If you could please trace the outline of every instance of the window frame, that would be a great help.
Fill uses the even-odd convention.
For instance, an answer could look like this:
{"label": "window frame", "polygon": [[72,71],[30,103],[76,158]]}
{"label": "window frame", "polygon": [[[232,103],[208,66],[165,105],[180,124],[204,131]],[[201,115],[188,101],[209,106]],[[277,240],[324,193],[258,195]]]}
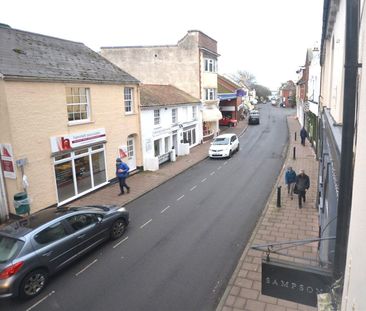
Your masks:
{"label": "window frame", "polygon": [[178,109],[176,108],[172,108],[172,124],[177,124],[178,122]]}
{"label": "window frame", "polygon": [[216,93],[217,95],[217,89],[215,88],[205,88],[205,100],[207,101],[216,100],[217,98]]}
{"label": "window frame", "polygon": [[[134,112],[134,88],[132,87],[124,87],[124,110],[125,114],[133,114]],[[130,93],[126,95],[126,91],[130,91]]]}
{"label": "window frame", "polygon": [[[78,87],[72,86],[74,87],[66,87],[66,98],[67,116],[68,124],[71,125],[86,123],[91,121],[90,96],[90,88],[84,87]],[[79,109],[80,119],[76,119],[72,120],[69,119],[70,115],[69,109],[68,108],[72,106],[72,107],[77,106],[79,106]],[[83,113],[81,109],[82,106],[86,106],[85,107],[86,118],[82,119],[81,118],[82,113]],[[85,96],[86,102],[81,102],[82,97],[83,97]],[[81,89],[85,90],[85,95],[81,93],[80,91]],[[74,97],[78,98],[79,102],[74,102]],[[70,96],[72,100],[72,102],[68,103]],[[73,117],[75,118],[75,112],[72,112]],[[74,93],[77,88],[77,94]],[[68,89],[70,89],[70,92],[68,92]]]}
{"label": "window frame", "polygon": [[217,73],[217,60],[212,58],[206,58],[208,57],[204,58],[204,71],[206,72]]}
{"label": "window frame", "polygon": [[154,116],[154,126],[156,126],[160,125],[160,109],[155,109],[153,110]]}

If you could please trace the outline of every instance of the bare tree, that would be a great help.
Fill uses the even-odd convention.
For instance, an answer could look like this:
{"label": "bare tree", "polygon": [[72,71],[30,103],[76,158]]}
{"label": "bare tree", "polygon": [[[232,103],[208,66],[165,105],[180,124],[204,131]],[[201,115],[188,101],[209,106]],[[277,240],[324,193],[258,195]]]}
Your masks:
{"label": "bare tree", "polygon": [[256,77],[251,73],[247,71],[243,70],[238,70],[237,73],[230,76],[234,81],[240,85],[244,85],[243,84],[251,88],[253,88],[256,83]]}

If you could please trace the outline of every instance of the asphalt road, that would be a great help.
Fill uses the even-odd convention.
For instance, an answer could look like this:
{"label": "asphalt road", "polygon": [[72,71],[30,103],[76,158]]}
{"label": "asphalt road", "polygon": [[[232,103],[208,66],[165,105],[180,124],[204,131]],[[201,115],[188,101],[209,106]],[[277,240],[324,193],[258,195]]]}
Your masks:
{"label": "asphalt road", "polygon": [[230,159],[214,160],[206,159],[173,179],[127,205],[131,216],[131,223],[127,232],[120,240],[106,243],[56,276],[52,278],[45,291],[39,296],[29,302],[19,302],[10,300],[0,301],[0,310],[38,310],[42,311],[61,310],[89,310],[127,310],[171,311],[186,310],[214,310],[226,286],[273,187],[283,164],[284,152],[288,138],[286,116],[290,111],[286,109],[275,108],[269,105],[260,105],[261,124],[250,126],[240,140],[240,151]]}

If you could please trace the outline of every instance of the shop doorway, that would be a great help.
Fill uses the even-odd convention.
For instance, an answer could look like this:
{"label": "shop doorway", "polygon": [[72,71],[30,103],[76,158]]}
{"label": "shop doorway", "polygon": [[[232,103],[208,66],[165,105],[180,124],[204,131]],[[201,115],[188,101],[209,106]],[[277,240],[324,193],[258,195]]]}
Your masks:
{"label": "shop doorway", "polygon": [[107,180],[105,157],[105,149],[104,144],[76,150],[72,152],[63,154],[54,158],[54,167],[58,200],[58,204],[62,204],[93,190],[108,182]]}
{"label": "shop doorway", "polygon": [[131,171],[136,169],[136,161],[135,142],[135,136],[133,135],[129,135],[127,141],[127,154],[128,152],[127,159],[127,164],[129,167]]}

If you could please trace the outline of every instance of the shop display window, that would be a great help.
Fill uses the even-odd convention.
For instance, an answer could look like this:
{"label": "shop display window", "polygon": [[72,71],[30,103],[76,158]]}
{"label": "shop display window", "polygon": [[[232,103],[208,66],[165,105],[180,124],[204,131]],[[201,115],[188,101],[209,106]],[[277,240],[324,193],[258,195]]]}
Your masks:
{"label": "shop display window", "polygon": [[79,149],[69,153],[66,155],[55,156],[54,163],[58,200],[59,203],[67,201],[99,186],[107,182],[104,148],[104,144],[90,147]]}

